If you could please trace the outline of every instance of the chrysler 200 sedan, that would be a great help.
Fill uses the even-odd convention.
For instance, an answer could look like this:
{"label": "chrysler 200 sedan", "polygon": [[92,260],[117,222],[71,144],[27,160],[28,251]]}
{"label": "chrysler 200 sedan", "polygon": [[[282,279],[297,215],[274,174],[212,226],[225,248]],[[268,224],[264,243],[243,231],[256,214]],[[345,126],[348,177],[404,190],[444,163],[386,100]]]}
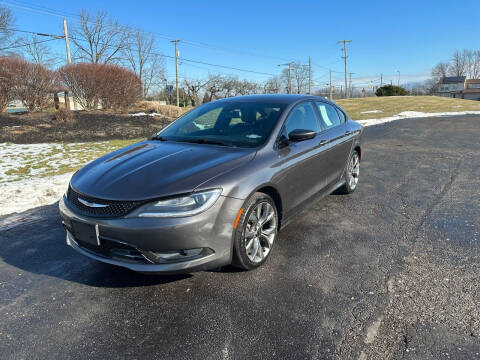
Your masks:
{"label": "chrysler 200 sedan", "polygon": [[273,250],[278,232],[298,213],[322,197],[335,191],[350,193],[358,186],[363,128],[334,103],[319,97],[299,95],[256,95],[229,98],[202,105],[185,114],[149,139],[123,148],[93,161],[73,175],[66,193],[59,203],[62,220],[67,232],[67,244],[88,257],[141,272],[166,273],[189,272],[220,267],[229,264],[245,269],[255,269],[265,262]]}

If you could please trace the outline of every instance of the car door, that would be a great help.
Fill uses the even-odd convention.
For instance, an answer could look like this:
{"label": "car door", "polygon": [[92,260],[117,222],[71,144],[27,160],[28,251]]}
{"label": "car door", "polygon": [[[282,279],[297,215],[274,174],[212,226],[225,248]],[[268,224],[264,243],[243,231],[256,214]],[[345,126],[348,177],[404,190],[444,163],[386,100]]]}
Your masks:
{"label": "car door", "polygon": [[276,151],[278,160],[275,166],[282,167],[277,173],[275,181],[281,189],[285,197],[284,210],[286,214],[292,211],[313,195],[320,191],[326,185],[323,181],[323,170],[325,166],[325,162],[322,158],[322,147],[319,143],[318,135],[311,139],[297,142],[287,141],[289,132],[298,129],[302,129],[315,131],[318,134],[322,132],[315,106],[311,101],[305,101],[297,105],[292,109],[287,117],[280,133],[279,140]]}
{"label": "car door", "polygon": [[339,182],[342,175],[351,150],[353,136],[346,122],[346,117],[344,113],[333,105],[322,101],[315,101],[316,107],[322,128],[326,130],[319,134],[319,139],[324,147],[325,174],[326,186],[330,187]]}

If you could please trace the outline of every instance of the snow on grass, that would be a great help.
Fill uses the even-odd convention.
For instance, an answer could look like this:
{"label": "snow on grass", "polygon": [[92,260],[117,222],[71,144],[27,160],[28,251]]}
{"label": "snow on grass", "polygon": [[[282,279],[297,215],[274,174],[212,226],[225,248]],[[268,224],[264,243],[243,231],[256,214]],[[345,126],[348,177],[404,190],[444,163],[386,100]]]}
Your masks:
{"label": "snow on grass", "polygon": [[110,141],[86,143],[55,143],[33,144],[22,144],[0,143],[0,216],[56,202],[65,191],[73,172],[95,158],[136,141],[135,140],[115,141]]}
{"label": "snow on grass", "polygon": [[373,119],[355,120],[364,126],[369,126],[381,124],[386,123],[397,120],[403,119],[414,118],[437,117],[451,116],[460,115],[480,115],[480,111],[471,111],[449,112],[427,113],[423,112],[413,111],[404,111],[398,114],[388,117]]}
{"label": "snow on grass", "polygon": [[69,182],[73,172],[69,172],[61,175],[57,175],[46,178],[40,178],[40,177],[17,181],[9,183],[0,184],[0,216],[23,211],[33,208],[54,203],[59,200],[67,189]]}
{"label": "snow on grass", "polygon": [[132,113],[128,115],[131,116],[135,116],[133,117],[142,116],[162,116],[164,115],[155,112],[149,113],[142,112],[138,112],[136,113]]}
{"label": "snow on grass", "polygon": [[384,111],[380,110],[370,110],[366,111],[362,111],[359,113],[363,114],[376,113],[381,113]]}

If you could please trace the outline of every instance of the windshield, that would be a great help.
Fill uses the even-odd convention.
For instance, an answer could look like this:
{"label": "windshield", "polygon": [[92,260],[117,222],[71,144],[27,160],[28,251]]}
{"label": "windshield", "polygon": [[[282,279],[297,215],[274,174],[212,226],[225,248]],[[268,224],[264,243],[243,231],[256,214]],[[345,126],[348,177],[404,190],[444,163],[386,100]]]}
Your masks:
{"label": "windshield", "polygon": [[189,112],[181,117],[165,129],[158,133],[157,136],[160,140],[202,143],[208,143],[220,145],[243,147],[256,147],[264,143],[280,116],[284,108],[285,104],[272,104],[252,102],[247,102],[243,103],[223,101],[223,102],[205,104]]}

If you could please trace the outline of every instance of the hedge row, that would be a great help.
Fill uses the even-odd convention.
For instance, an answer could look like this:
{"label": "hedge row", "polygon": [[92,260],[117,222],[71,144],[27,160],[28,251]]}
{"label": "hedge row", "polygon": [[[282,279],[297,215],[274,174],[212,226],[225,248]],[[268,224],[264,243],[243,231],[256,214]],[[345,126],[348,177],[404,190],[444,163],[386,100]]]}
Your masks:
{"label": "hedge row", "polygon": [[119,109],[128,107],[141,98],[142,86],[140,79],[132,72],[117,65],[82,63],[64,66],[56,71],[52,71],[39,64],[31,63],[23,59],[15,57],[0,57],[0,108],[4,109],[10,101],[18,99],[22,100],[30,111],[38,110],[45,108],[54,93],[64,90],[68,90],[73,99],[85,109],[95,109],[99,107],[106,109]]}

